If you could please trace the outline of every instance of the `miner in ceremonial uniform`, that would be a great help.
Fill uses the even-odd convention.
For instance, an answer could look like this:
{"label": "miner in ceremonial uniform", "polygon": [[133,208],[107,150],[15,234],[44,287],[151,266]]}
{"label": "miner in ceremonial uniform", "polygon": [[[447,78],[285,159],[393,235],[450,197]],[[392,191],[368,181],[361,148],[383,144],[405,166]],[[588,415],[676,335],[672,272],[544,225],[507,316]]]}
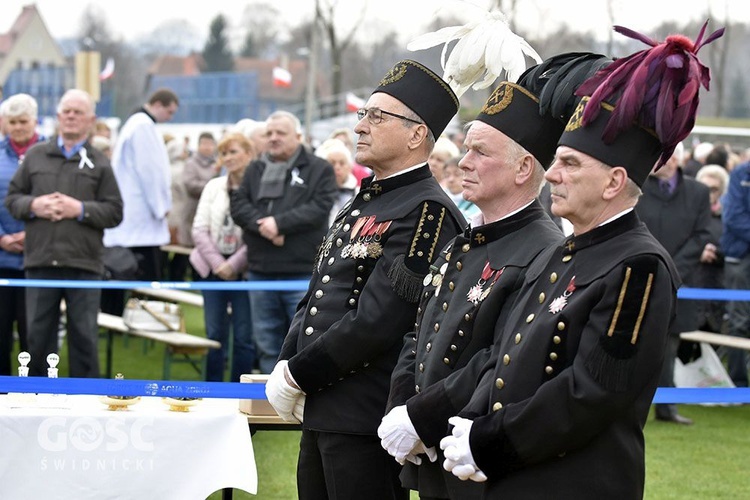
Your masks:
{"label": "miner in ceremonial uniform", "polygon": [[[494,91],[475,120],[470,123],[465,140],[467,152],[459,164],[464,173],[464,197],[478,206],[481,211],[466,230],[443,249],[423,282],[424,288],[414,332],[406,336],[399,362],[392,376],[389,411],[378,430],[382,445],[398,461],[405,464],[401,477],[403,486],[419,491],[422,498],[479,498],[483,488],[477,483],[460,481],[444,470],[434,451],[447,428],[447,420],[467,404],[477,382],[477,372],[486,362],[496,335],[501,330],[523,280],[526,268],[543,249],[564,237],[537,200],[546,167],[550,164],[565,122],[549,113],[540,114],[540,104],[536,94],[557,70],[584,65],[591,71],[610,61],[605,56],[578,53],[556,56],[523,75],[518,83],[502,82]],[[568,117],[575,107],[572,84],[564,99],[569,102]],[[415,456],[425,451],[431,460]]]}
{"label": "miner in ceremonial uniform", "polygon": [[[643,430],[659,377],[670,322],[674,319],[679,278],[670,257],[633,211],[642,184],[656,163],[656,169],[670,157],[675,144],[688,135],[693,126],[699,83],[708,84],[708,70],[694,56],[701,44],[720,36],[720,32],[694,43],[685,37],[670,37],[662,44],[620,27],[616,30],[648,42],[652,48],[615,61],[577,89],[584,98],[560,138],[555,160],[544,177],[551,183],[552,212],[571,221],[575,232],[561,244],[548,247],[531,265],[500,341],[494,345],[492,362],[464,411],[449,420],[453,431],[439,443],[445,454],[444,467],[460,478],[485,483],[485,498],[642,498],[645,472]],[[656,100],[632,99],[645,80],[658,98],[660,113],[655,113]]]}
{"label": "miner in ceremonial uniform", "polygon": [[376,431],[385,410],[391,374],[399,354],[405,333],[412,329],[424,279],[441,249],[462,229],[466,222],[431,174],[426,162],[435,141],[458,110],[458,99],[448,85],[430,70],[415,61],[405,60],[396,64],[384,77],[363,108],[358,111],[356,162],[371,168],[375,175],[363,180],[360,192],[339,213],[319,249],[310,285],[288,332],[277,364],[265,388],[269,401],[283,418],[302,421],[303,426],[298,467],[298,493],[300,499],[407,499],[409,492],[401,487],[398,476],[400,467],[381,447]]}

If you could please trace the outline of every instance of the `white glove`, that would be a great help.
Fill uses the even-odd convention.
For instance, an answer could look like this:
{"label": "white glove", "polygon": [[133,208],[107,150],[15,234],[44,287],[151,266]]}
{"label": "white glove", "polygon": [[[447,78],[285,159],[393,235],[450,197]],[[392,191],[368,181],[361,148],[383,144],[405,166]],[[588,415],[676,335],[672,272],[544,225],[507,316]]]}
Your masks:
{"label": "white glove", "polygon": [[444,469],[464,481],[468,479],[477,482],[483,482],[487,480],[487,476],[479,469],[474,461],[471,451],[469,439],[471,428],[474,421],[455,416],[449,419],[449,423],[453,425],[452,434],[443,438],[440,443],[440,447],[444,452],[445,460],[443,465]]}
{"label": "white glove", "polygon": [[437,453],[434,447],[426,448],[423,442],[420,440],[410,454],[405,457],[406,461],[408,461],[416,465],[420,465],[422,461],[421,457],[419,455],[423,453],[426,454],[430,462],[436,462],[438,457],[437,458]]}
{"label": "white glove", "polygon": [[[276,364],[266,383],[265,391],[268,400],[281,418],[288,422],[301,422],[293,415],[298,399],[305,394],[299,389],[292,386],[287,380],[284,372],[288,372],[287,360],[282,360]],[[289,380],[293,380],[290,373],[288,374]]]}
{"label": "white glove", "polygon": [[[384,416],[378,429],[378,435],[381,439],[381,446],[402,465],[404,464],[408,455],[416,455],[413,451],[417,445],[422,443],[410,419],[405,404],[394,408],[385,416]],[[423,445],[421,449],[425,449]]]}
{"label": "white glove", "polygon": [[307,397],[303,393],[296,401],[294,408],[292,412],[294,417],[301,423],[303,422],[305,401]]}

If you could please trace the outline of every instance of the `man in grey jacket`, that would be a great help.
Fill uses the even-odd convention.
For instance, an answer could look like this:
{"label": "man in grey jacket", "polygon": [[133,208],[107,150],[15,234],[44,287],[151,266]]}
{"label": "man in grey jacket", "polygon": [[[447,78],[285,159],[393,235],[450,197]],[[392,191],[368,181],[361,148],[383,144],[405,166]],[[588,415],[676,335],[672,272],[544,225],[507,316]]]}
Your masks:
{"label": "man in grey jacket", "polygon": [[[120,193],[108,159],[88,143],[88,136],[96,118],[94,102],[88,93],[73,88],[64,94],[58,106],[59,135],[29,150],[11,182],[5,202],[12,216],[26,223],[26,243],[24,253],[24,266],[26,279],[98,280],[102,277],[103,229],[118,225],[122,219],[123,205]],[[101,291],[97,288],[27,288],[28,343],[31,356],[30,373],[33,377],[46,375],[46,356],[57,351],[57,335],[61,299],[65,299],[67,311],[70,377],[99,377],[97,316]]]}

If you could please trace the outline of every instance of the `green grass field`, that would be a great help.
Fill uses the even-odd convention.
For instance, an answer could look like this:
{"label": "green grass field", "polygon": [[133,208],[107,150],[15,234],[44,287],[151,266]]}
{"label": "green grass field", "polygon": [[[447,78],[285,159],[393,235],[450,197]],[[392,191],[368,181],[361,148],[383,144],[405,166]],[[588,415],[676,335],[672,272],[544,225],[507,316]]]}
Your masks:
{"label": "green grass field", "polygon": [[[747,431],[750,420],[750,405],[726,407],[682,406],[680,412],[695,420],[695,425],[688,427],[655,421],[651,418],[646,426],[647,472],[645,497],[650,500],[685,499],[737,499],[750,498],[750,477],[747,470],[750,451],[750,435]],[[262,431],[255,434],[253,440],[259,480],[259,489],[257,497],[235,490],[233,499],[293,499],[297,497],[295,478],[299,433],[294,431]],[[121,372],[129,379],[161,379],[164,348],[161,344],[145,345],[143,340],[131,337],[125,343],[122,336],[116,335],[114,345],[113,373]],[[185,307],[186,323],[190,333],[204,335],[201,310]],[[198,380],[198,374],[189,364],[173,364],[171,377],[176,380]],[[64,347],[61,352],[60,377],[67,376],[67,355]],[[102,336],[100,349],[103,371],[105,342]],[[218,492],[209,497],[218,500],[222,495]]]}

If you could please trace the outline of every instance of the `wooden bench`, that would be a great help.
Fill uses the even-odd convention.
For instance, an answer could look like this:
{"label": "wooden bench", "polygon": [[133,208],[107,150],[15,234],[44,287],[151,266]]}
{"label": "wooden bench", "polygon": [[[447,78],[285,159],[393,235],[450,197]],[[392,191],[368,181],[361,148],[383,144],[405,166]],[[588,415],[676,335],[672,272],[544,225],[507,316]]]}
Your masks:
{"label": "wooden bench", "polygon": [[138,288],[133,290],[134,293],[173,303],[182,303],[203,308],[204,304],[203,296],[199,293],[196,293],[182,290],[143,288]]}
{"label": "wooden bench", "polygon": [[[205,357],[210,349],[221,349],[221,342],[182,332],[156,332],[130,329],[124,323],[121,317],[105,313],[99,312],[97,320],[100,327],[106,329],[108,333],[106,352],[106,378],[112,378],[112,342],[114,333],[121,333],[135,336],[165,344],[165,352],[162,378],[169,381],[172,362],[189,362],[202,376],[205,371]],[[181,355],[183,358],[173,359]],[[197,361],[195,357],[201,358]]]}
{"label": "wooden bench", "polygon": [[750,351],[750,339],[746,338],[697,330],[698,331],[684,332],[680,334],[681,339],[694,342],[704,342],[709,344],[727,346],[727,347],[743,349]]}

